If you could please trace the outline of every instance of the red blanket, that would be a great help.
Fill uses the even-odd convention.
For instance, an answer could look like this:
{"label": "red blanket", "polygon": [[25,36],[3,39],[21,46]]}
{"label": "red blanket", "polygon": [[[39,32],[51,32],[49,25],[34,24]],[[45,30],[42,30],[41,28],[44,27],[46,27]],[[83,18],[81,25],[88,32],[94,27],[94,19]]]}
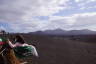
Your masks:
{"label": "red blanket", "polygon": [[5,42],[0,42],[0,46],[1,45],[5,44]]}

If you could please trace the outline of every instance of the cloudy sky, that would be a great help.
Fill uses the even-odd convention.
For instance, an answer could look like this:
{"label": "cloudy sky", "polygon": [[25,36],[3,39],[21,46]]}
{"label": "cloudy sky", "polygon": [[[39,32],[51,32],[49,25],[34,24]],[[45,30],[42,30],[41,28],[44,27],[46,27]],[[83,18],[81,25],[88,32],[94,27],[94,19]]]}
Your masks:
{"label": "cloudy sky", "polygon": [[60,28],[66,30],[72,30],[77,29],[75,30],[81,29],[85,29],[96,30],[96,0],[0,0],[0,29],[3,29],[9,32],[31,32],[41,30],[50,30],[48,29],[52,30]]}

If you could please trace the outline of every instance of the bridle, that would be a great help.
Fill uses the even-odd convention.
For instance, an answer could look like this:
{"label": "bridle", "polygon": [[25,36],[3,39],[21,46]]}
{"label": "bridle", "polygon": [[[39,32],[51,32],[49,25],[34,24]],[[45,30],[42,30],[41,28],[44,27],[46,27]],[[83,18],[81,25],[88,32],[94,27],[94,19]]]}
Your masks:
{"label": "bridle", "polygon": [[3,45],[1,45],[0,51],[1,49],[0,54],[0,55],[4,53],[3,52],[7,49],[5,47],[3,50]]}

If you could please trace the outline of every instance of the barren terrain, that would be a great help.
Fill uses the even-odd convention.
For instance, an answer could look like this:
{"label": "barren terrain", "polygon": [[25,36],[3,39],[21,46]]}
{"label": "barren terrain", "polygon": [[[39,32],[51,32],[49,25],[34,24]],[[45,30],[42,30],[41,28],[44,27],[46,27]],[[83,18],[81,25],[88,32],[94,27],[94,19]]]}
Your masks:
{"label": "barren terrain", "polygon": [[[31,63],[36,64],[96,64],[96,48],[95,37],[91,36],[90,36],[89,40],[88,37],[89,36],[80,36],[79,38],[75,38],[77,37],[76,35],[74,39],[73,36],[71,37],[55,36],[46,36],[42,35],[44,36],[40,35],[30,35],[26,34],[28,35],[23,35],[25,39],[28,43],[33,45],[36,46],[37,49],[39,54],[39,58],[36,58],[32,56],[33,57],[26,58],[26,60],[30,63],[28,64],[33,64]],[[90,37],[92,40],[92,43],[90,39]]]}

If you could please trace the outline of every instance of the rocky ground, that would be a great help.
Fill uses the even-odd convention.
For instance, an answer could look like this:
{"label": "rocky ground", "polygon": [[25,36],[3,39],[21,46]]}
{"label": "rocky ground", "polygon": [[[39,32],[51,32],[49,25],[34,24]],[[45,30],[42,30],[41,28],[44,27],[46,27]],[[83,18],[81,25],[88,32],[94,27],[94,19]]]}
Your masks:
{"label": "rocky ground", "polygon": [[37,49],[39,54],[39,58],[34,58],[36,57],[31,56],[27,58],[24,59],[26,60],[30,63],[27,64],[96,64],[96,45],[95,41],[93,44],[93,41],[89,43],[88,41],[88,43],[83,41],[73,40],[67,37],[68,38],[64,37],[62,37],[58,36],[60,37],[54,36],[42,36],[38,35],[40,36],[34,35],[24,35],[25,40],[30,44],[34,45],[34,47],[35,45]]}

